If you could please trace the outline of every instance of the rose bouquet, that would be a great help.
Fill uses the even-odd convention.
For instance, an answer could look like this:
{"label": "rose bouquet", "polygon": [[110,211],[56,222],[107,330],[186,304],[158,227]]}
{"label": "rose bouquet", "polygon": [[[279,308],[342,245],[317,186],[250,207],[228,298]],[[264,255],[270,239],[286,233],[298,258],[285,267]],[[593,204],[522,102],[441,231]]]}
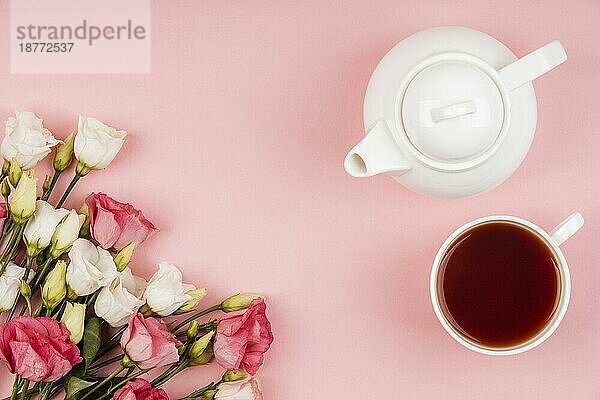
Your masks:
{"label": "rose bouquet", "polygon": [[[249,400],[262,399],[261,390],[254,376],[273,340],[264,297],[254,294],[239,294],[228,297],[218,304],[198,310],[207,289],[183,283],[182,272],[174,265],[164,262],[158,263],[158,270],[148,282],[134,274],[130,262],[135,249],[158,230],[138,209],[100,193],[91,193],[77,211],[61,207],[79,180],[93,171],[107,168],[124,143],[126,132],[114,129],[93,118],[79,116],[78,131],[58,141],[32,112],[17,112],[15,117],[9,117],[0,150],[5,161],[0,176],[1,193],[5,201],[0,206],[0,308],[3,322],[0,326],[0,358],[15,376],[12,391],[7,399],[50,399],[60,395],[68,400],[105,399],[133,400],[170,398],[161,386],[183,370],[215,361],[226,370],[221,378],[202,387],[180,400],[202,399]],[[53,159],[53,175],[45,179],[38,197],[35,166],[52,151],[56,147]],[[74,176],[55,205],[49,201],[62,174],[70,168],[75,158]]]}

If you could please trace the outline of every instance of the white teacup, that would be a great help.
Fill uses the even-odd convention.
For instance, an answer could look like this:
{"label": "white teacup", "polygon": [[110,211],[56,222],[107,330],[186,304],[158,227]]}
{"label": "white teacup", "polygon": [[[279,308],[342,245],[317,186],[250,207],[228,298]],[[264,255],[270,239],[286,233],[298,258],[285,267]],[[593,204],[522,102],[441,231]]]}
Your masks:
{"label": "white teacup", "polygon": [[[549,233],[532,222],[514,216],[490,216],[477,219],[464,225],[451,234],[438,251],[432,269],[430,283],[430,292],[434,310],[440,322],[446,331],[457,341],[464,346],[479,353],[490,355],[514,355],[531,349],[539,345],[547,339],[557,328],[564,316],[568,306],[571,288],[570,276],[567,262],[559,246],[579,230],[583,225],[584,221],[582,215],[575,212]],[[541,239],[554,254],[560,276],[560,291],[556,308],[551,318],[541,331],[525,342],[509,347],[486,347],[462,334],[450,323],[448,318],[445,314],[439,298],[440,268],[444,256],[449,248],[460,235],[481,224],[491,222],[503,222],[501,221],[515,223],[527,228]]]}

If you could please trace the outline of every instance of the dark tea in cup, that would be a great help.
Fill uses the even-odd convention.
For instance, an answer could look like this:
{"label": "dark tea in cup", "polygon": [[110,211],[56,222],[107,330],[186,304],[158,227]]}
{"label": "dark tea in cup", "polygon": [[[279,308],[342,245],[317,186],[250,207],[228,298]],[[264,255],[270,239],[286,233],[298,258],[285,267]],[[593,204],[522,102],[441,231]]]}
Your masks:
{"label": "dark tea in cup", "polygon": [[546,239],[529,227],[514,221],[500,220],[480,223],[465,230],[448,245],[441,259],[437,273],[437,300],[443,316],[459,335],[478,346],[491,349],[510,348],[529,342],[545,330],[554,317],[561,298],[561,276],[558,257]]}

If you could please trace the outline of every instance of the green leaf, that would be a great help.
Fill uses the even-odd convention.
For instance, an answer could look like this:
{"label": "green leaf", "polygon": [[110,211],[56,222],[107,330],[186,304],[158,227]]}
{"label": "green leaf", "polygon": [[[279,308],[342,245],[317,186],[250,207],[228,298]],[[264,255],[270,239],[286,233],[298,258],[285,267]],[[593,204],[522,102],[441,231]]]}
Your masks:
{"label": "green leaf", "polygon": [[97,382],[88,382],[76,377],[70,377],[67,382],[65,400],[75,400],[82,396],[80,392],[93,385]]}
{"label": "green leaf", "polygon": [[70,373],[70,375],[82,378],[85,375],[86,371],[85,363],[84,363],[81,362],[76,365],[73,368]]}
{"label": "green leaf", "polygon": [[97,317],[93,317],[86,321],[84,330],[82,355],[85,361],[86,368],[90,366],[97,354],[101,344],[101,320]]}

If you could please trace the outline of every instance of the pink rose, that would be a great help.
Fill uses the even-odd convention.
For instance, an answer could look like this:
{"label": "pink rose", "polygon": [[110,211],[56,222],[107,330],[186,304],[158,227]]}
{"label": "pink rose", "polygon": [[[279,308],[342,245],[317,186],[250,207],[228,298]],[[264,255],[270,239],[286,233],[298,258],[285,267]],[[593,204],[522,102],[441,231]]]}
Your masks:
{"label": "pink rose", "polygon": [[264,355],[273,341],[273,336],[270,323],[265,315],[266,305],[263,299],[257,299],[252,301],[247,310],[242,314],[235,315],[221,320],[218,325],[214,346],[214,352],[217,362],[226,369],[236,370],[240,368],[253,375],[263,363]]}
{"label": "pink rose", "polygon": [[15,373],[23,378],[36,382],[53,382],[65,376],[72,368],[76,364],[82,361],[78,347],[71,342],[70,333],[66,326],[54,319],[46,317],[29,317],[19,317],[0,325],[0,357],[7,365],[11,373]]}
{"label": "pink rose", "polygon": [[155,318],[144,318],[141,313],[137,313],[130,316],[127,328],[121,338],[121,345],[131,360],[135,362],[141,369],[148,369],[168,365],[178,361],[179,357],[178,353],[177,346],[181,344],[169,330],[163,321]]}
{"label": "pink rose", "polygon": [[112,400],[169,400],[169,398],[164,390],[157,388],[153,388],[145,379],[138,378],[126,384],[113,395]]}
{"label": "pink rose", "polygon": [[89,212],[90,232],[92,236],[103,248],[108,249],[112,247],[118,251],[133,242],[138,246],[159,230],[148,220],[147,220],[141,212],[129,204],[119,202],[115,200],[103,193],[93,193],[85,199]]}

